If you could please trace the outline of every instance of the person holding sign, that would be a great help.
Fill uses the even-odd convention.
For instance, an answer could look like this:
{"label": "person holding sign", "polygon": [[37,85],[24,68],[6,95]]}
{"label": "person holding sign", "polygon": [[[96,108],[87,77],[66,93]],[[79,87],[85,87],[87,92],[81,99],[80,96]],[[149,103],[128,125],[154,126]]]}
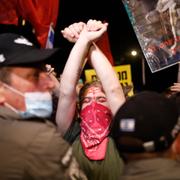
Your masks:
{"label": "person holding sign", "polygon": [[77,104],[76,87],[78,81],[80,77],[80,73],[87,58],[90,62],[95,70],[100,82],[95,82],[84,85],[80,92],[79,103],[80,101],[79,114],[81,119],[80,124],[80,134],[73,143],[74,152],[80,165],[86,174],[89,180],[93,179],[94,180],[116,180],[120,177],[122,170],[123,162],[115,146],[113,141],[109,136],[109,131],[112,119],[117,110],[125,101],[125,97],[123,91],[116,74],[112,66],[106,57],[95,43],[103,34],[107,29],[108,24],[100,21],[90,20],[86,24],[81,22],[73,24],[63,30],[62,33],[65,38],[72,42],[76,42],[70,54],[61,77],[59,102],[57,111],[56,122],[60,133],[66,136],[70,127],[72,128],[73,121],[76,111]]}

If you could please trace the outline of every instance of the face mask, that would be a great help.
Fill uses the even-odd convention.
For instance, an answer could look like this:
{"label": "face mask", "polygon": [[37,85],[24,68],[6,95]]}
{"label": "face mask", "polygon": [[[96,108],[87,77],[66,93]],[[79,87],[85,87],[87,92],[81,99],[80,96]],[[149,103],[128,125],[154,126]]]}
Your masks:
{"label": "face mask", "polygon": [[[53,109],[52,101],[52,97],[50,93],[48,92],[28,92],[24,93],[24,94],[17,90],[12,87],[8,86],[10,85],[5,84],[5,87],[9,88],[9,89],[18,94],[24,96],[25,99],[26,111],[20,111],[16,110],[17,113],[20,114],[21,117],[25,119],[30,118],[36,117],[43,118],[47,118],[51,116]],[[10,105],[9,106],[10,108]]]}
{"label": "face mask", "polygon": [[24,118],[29,118],[33,117],[46,118],[50,117],[52,113],[52,98],[50,93],[46,92],[42,93],[43,92],[32,92],[30,93],[26,93],[24,94],[25,96],[26,111],[22,112],[20,112],[20,115]]}
{"label": "face mask", "polygon": [[107,137],[109,133],[109,128],[112,118],[111,112],[110,109],[103,105],[99,104],[95,102],[92,102],[91,104],[87,106],[82,110],[80,114],[81,118],[81,131],[80,138],[83,149],[87,157],[92,160],[101,160],[105,158],[107,143],[108,143],[108,139]]}

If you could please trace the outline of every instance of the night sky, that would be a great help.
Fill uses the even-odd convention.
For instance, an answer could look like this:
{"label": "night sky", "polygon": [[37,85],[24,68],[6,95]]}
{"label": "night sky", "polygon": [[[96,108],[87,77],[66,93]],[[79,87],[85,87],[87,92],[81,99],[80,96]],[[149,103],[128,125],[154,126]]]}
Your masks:
{"label": "night sky", "polygon": [[[83,21],[85,22],[89,19],[97,19],[109,22],[108,31],[110,45],[113,57],[117,65],[126,64],[131,64],[132,76],[134,85],[136,90],[138,91],[146,89],[147,90],[153,90],[161,92],[166,88],[176,81],[177,73],[178,66],[176,65],[161,71],[152,74],[145,60],[146,84],[144,87],[142,84],[142,72],[141,61],[144,56],[143,55],[140,47],[130,22],[123,6],[122,2],[119,0],[93,0],[89,1],[83,0],[60,0],[60,8],[58,21],[56,31],[55,42],[55,46],[60,47],[65,50],[67,54],[68,54],[73,45],[64,40],[60,33],[59,34],[60,30],[69,25],[75,22]],[[130,52],[133,48],[139,52],[139,56],[135,58],[130,57]],[[65,63],[66,62],[61,61],[62,69]]]}

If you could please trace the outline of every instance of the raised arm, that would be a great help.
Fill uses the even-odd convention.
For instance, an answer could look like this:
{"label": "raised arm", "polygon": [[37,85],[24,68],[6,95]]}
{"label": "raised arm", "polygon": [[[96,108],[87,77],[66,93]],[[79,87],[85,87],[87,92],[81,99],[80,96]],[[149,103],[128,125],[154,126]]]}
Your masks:
{"label": "raised arm", "polygon": [[94,42],[93,45],[94,46],[91,46],[89,55],[91,63],[96,72],[96,73],[102,84],[104,90],[107,97],[108,102],[113,115],[115,115],[115,114],[118,109],[125,101],[125,97],[124,93],[117,76],[112,66],[105,55],[103,53],[97,46]]}
{"label": "raised arm", "polygon": [[57,112],[56,117],[56,121],[58,128],[62,135],[64,135],[70,126],[74,117],[75,113],[77,96],[76,95],[76,86],[77,82],[79,79],[82,68],[90,47],[93,41],[95,41],[105,32],[107,28],[107,24],[103,24],[99,21],[91,20],[89,22],[91,25],[89,29],[86,25],[83,25],[83,29],[80,34],[79,37],[71,51],[69,57],[67,61],[61,77],[60,90],[59,100]]}

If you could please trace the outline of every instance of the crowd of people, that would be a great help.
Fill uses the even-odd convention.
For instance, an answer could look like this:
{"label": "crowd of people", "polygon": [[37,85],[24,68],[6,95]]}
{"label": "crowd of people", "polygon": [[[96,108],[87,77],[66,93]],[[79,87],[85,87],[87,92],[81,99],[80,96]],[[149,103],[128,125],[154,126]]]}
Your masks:
{"label": "crowd of people", "polygon": [[[0,34],[0,180],[15,179],[52,179],[109,180],[164,179],[179,179],[180,173],[179,169],[180,161],[180,138],[179,133],[180,129],[179,108],[178,100],[180,89],[180,83],[174,83],[168,90],[172,93],[166,94],[149,91],[139,92],[131,97],[127,97],[109,60],[97,45],[99,40],[107,30],[109,24],[98,20],[91,19],[86,22],[76,22],[63,29],[61,32],[64,38],[74,44],[71,50],[63,71],[59,78],[54,72],[54,68],[49,65],[54,58],[58,59],[59,48],[45,49],[37,47],[28,39],[21,35],[14,33],[8,33],[4,32]],[[83,68],[86,63],[90,63],[98,75],[98,80],[78,86],[79,81]]]}

